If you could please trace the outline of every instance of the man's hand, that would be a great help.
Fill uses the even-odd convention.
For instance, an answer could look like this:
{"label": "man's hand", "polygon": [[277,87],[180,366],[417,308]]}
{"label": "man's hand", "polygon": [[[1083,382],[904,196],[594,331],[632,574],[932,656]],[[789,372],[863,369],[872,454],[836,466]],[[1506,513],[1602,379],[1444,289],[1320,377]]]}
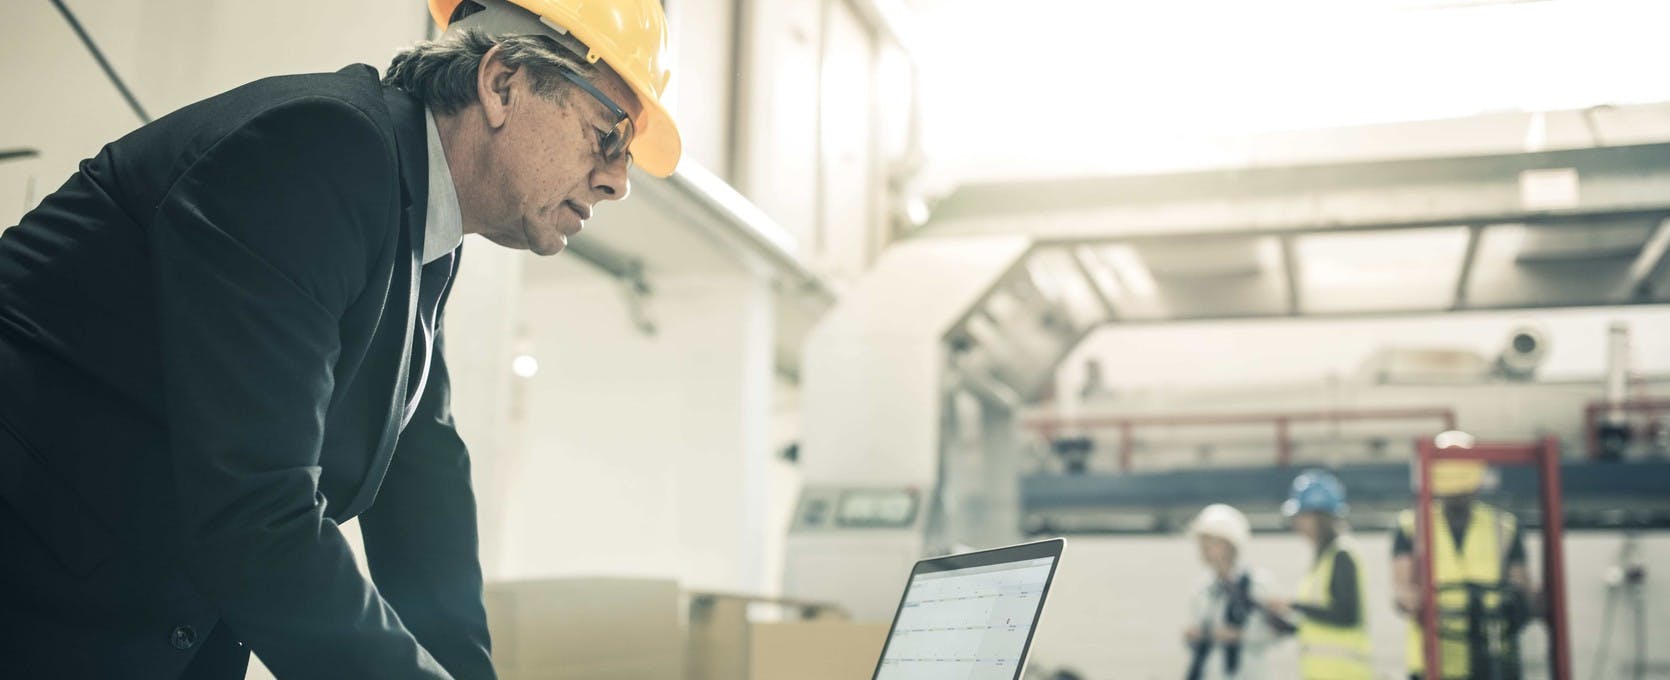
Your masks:
{"label": "man's hand", "polygon": [[1278,597],[1271,597],[1260,603],[1260,606],[1272,615],[1285,619],[1292,618],[1293,614],[1292,603],[1288,600]]}
{"label": "man's hand", "polygon": [[1407,616],[1416,617],[1421,609],[1421,603],[1419,593],[1413,589],[1405,588],[1398,588],[1394,598],[1394,603],[1398,612]]}
{"label": "man's hand", "polygon": [[1236,644],[1240,643],[1242,636],[1242,630],[1238,627],[1227,626],[1216,629],[1214,632],[1215,641],[1219,644],[1226,645]]}
{"label": "man's hand", "polygon": [[1198,644],[1204,637],[1203,632],[1200,626],[1191,626],[1185,629],[1183,636],[1186,643],[1191,646]]}

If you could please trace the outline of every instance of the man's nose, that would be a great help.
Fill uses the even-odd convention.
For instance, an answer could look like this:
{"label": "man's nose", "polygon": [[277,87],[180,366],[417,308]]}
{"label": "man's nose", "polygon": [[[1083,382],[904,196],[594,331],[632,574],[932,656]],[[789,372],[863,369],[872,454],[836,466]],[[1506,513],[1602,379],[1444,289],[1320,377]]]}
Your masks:
{"label": "man's nose", "polygon": [[629,164],[624,158],[615,162],[602,165],[597,168],[592,177],[592,189],[599,196],[599,200],[622,200],[629,194],[630,184],[628,173]]}

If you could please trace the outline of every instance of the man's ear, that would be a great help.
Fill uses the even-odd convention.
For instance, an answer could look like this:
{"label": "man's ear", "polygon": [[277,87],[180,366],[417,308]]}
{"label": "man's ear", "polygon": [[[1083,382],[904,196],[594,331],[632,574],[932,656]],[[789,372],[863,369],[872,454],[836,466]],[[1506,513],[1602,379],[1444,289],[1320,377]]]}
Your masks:
{"label": "man's ear", "polygon": [[511,101],[511,81],[517,69],[505,64],[501,56],[501,45],[495,45],[482,57],[477,74],[477,95],[489,127],[495,129],[503,126],[508,115]]}

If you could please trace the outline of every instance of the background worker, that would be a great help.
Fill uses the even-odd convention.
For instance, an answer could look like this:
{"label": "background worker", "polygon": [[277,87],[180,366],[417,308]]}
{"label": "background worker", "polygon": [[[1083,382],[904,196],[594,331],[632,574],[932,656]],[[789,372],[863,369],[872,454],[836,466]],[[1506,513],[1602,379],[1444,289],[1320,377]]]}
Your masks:
{"label": "background worker", "polygon": [[1188,532],[1198,543],[1201,559],[1208,570],[1202,586],[1190,599],[1189,624],[1183,636],[1192,653],[1187,679],[1254,680],[1267,677],[1265,655],[1268,648],[1279,640],[1281,623],[1255,604],[1270,596],[1270,582],[1267,574],[1247,567],[1244,557],[1250,537],[1250,524],[1241,512],[1228,505],[1214,504],[1203,509],[1191,524]]}
{"label": "background worker", "polygon": [[[1513,680],[1521,677],[1517,638],[1535,607],[1523,541],[1515,515],[1477,500],[1487,478],[1487,467],[1479,461],[1439,460],[1432,466],[1432,550],[1439,623],[1440,677],[1488,680]],[[1416,519],[1413,509],[1401,512],[1393,542],[1393,580],[1396,609],[1410,619],[1406,649],[1406,662],[1411,678],[1424,678],[1426,669],[1421,624]]]}
{"label": "background worker", "polygon": [[1366,627],[1363,577],[1358,556],[1344,521],[1348,510],[1345,488],[1335,476],[1323,470],[1306,470],[1294,480],[1289,497],[1281,507],[1296,531],[1307,539],[1314,552],[1312,566],[1300,585],[1298,597],[1292,602],[1272,599],[1264,606],[1278,616],[1297,618],[1297,635],[1300,645],[1300,677],[1309,680],[1368,680],[1372,677],[1369,639]]}

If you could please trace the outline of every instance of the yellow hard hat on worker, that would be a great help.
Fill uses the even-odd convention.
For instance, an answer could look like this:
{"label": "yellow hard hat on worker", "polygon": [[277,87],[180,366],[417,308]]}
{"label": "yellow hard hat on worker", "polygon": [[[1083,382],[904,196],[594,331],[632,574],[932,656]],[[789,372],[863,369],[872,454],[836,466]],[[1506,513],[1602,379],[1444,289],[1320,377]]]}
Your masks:
{"label": "yellow hard hat on worker", "polygon": [[1432,494],[1437,497],[1448,497],[1459,496],[1478,492],[1484,485],[1487,475],[1487,467],[1483,462],[1472,460],[1439,460],[1434,462],[1431,471]]}
{"label": "yellow hard hat on worker", "polygon": [[[496,12],[512,4],[536,17],[539,25],[527,24],[534,32],[548,26],[548,33],[569,34],[589,51],[581,56],[591,63],[603,60],[630,88],[642,104],[642,111],[633,123],[636,133],[629,146],[634,163],[652,175],[664,177],[673,173],[681,154],[681,138],[674,120],[661,101],[672,74],[665,64],[668,51],[666,17],[658,0],[468,0]],[[456,10],[465,0],[428,0],[431,15],[443,31],[447,29]]]}
{"label": "yellow hard hat on worker", "polygon": [[[1440,459],[1433,462],[1431,473],[1432,494],[1436,497],[1453,497],[1476,493],[1484,487],[1488,478],[1488,468],[1482,461],[1465,459]],[[1472,449],[1476,439],[1470,434],[1457,430],[1442,432],[1434,438],[1434,445],[1439,449]]]}

